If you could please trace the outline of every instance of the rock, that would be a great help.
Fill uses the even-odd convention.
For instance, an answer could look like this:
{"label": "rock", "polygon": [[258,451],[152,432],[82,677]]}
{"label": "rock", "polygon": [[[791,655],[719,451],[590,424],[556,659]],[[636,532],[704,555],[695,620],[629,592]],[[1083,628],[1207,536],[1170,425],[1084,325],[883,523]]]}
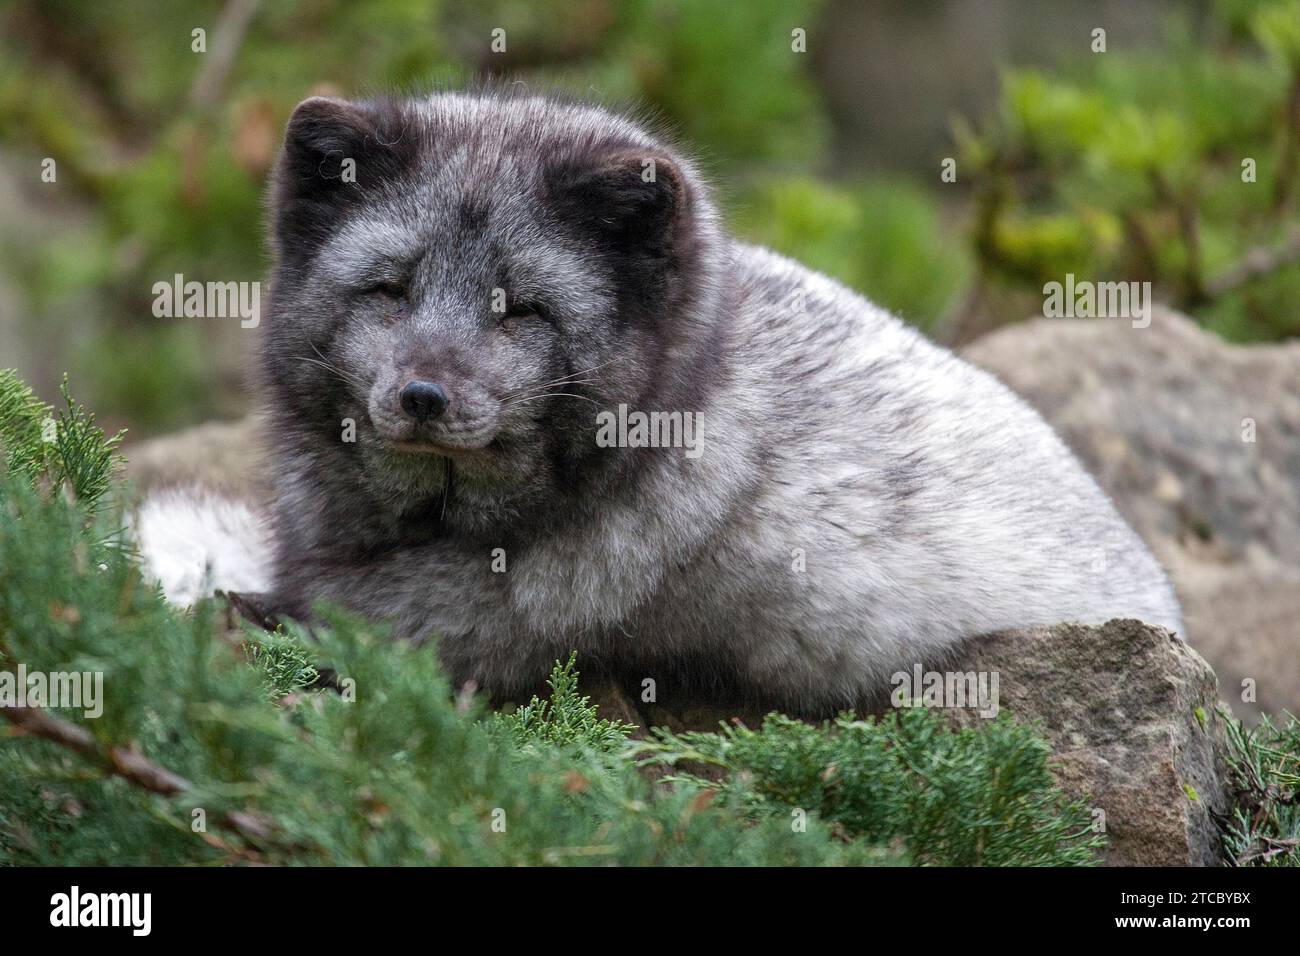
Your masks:
{"label": "rock", "polygon": [[260,431],[255,417],[250,416],[234,422],[210,422],[175,433],[131,444],[123,452],[127,459],[126,477],[140,493],[175,486],[197,486],[238,499],[252,501],[265,500],[262,491],[263,472],[260,451]]}
{"label": "rock", "polygon": [[[1053,746],[1055,776],[1065,792],[1102,811],[1109,848],[1102,854],[1107,865],[1218,865],[1222,846],[1215,816],[1227,814],[1230,804],[1223,762],[1223,718],[1218,712],[1218,684],[1213,670],[1198,653],[1168,631],[1130,620],[1113,620],[1099,627],[1068,624],[995,634],[972,642],[950,670],[998,675],[999,705],[1019,720],[1035,722]],[[954,711],[954,720],[967,726],[981,719],[975,711]]]}
{"label": "rock", "polygon": [[[1113,620],[1102,626],[1071,624],[1004,632],[975,639],[942,668],[949,672],[997,675],[997,705],[1018,720],[1033,723],[1052,745],[1054,774],[1067,795],[1084,800],[1099,813],[1109,844],[1102,857],[1107,865],[1218,865],[1222,843],[1214,816],[1228,813],[1230,802],[1222,756],[1224,720],[1218,711],[1217,678],[1205,659],[1171,632],[1130,620]],[[719,723],[737,720],[757,727],[762,712],[698,704],[639,706],[634,695],[604,684],[591,694],[603,713],[643,727],[663,724],[675,730],[716,730]],[[977,725],[984,718],[976,708],[948,711],[958,726]]]}
{"label": "rock", "polygon": [[993,373],[1038,409],[1063,437],[1168,569],[1184,608],[1187,637],[1215,667],[1233,710],[1243,718],[1286,710],[1300,713],[1300,388],[1300,343],[1245,347],[1227,344],[1182,315],[1157,307],[1148,328],[1134,329],[1128,320],[1036,320],[1007,327],[973,342],[963,350],[964,357]]}

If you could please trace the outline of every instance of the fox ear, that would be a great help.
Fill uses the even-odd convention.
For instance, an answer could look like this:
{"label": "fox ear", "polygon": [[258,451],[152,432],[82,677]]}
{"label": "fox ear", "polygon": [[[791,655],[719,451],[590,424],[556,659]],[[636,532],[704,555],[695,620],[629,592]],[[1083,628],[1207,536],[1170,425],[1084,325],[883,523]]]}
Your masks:
{"label": "fox ear", "polygon": [[346,158],[355,158],[365,145],[367,137],[373,138],[376,132],[370,116],[358,105],[338,99],[317,96],[306,99],[295,108],[287,124],[285,136],[285,171],[292,173],[302,187],[308,189],[341,181],[342,161]]}
{"label": "fox ear", "polygon": [[553,195],[566,218],[583,222],[606,239],[651,256],[662,256],[671,252],[680,222],[688,213],[690,192],[677,162],[662,153],[628,151],[604,154],[597,158],[562,164],[553,170],[550,178]]}
{"label": "fox ear", "polygon": [[369,185],[387,182],[400,173],[410,149],[403,134],[403,121],[395,108],[374,106],[325,97],[310,97],[296,107],[287,124],[283,155],[277,171],[274,199],[275,211],[275,238],[284,255],[309,255],[333,230],[348,208],[362,201]]}

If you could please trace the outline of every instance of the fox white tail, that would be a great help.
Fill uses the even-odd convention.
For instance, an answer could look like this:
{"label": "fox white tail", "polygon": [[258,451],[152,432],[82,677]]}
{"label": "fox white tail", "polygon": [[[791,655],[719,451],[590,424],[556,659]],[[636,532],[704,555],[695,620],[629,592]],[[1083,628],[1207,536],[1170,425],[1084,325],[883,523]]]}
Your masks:
{"label": "fox white tail", "polygon": [[197,489],[172,489],[151,494],[140,507],[133,520],[133,533],[141,553],[146,574],[160,582],[167,600],[179,606],[189,606],[216,590],[256,592],[269,590],[271,579],[271,537],[262,517],[244,502]]}

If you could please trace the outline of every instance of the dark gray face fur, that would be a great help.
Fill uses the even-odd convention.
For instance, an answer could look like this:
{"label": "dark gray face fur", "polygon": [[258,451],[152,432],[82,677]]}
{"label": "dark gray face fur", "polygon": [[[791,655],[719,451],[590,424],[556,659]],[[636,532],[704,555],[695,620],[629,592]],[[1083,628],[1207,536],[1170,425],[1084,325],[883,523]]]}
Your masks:
{"label": "dark gray face fur", "polygon": [[[588,107],[497,94],[364,103],[315,98],[300,104],[290,121],[273,193],[276,265],[262,372],[278,453],[292,455],[278,502],[287,547],[382,547],[387,541],[445,532],[498,534],[523,517],[562,513],[566,500],[595,494],[629,467],[621,450],[596,448],[595,414],[616,406],[689,409],[695,396],[677,382],[700,382],[699,368],[710,361],[707,297],[713,214],[689,166],[633,125]],[[402,408],[401,389],[412,381],[436,383],[449,399],[444,413],[421,422]]]}

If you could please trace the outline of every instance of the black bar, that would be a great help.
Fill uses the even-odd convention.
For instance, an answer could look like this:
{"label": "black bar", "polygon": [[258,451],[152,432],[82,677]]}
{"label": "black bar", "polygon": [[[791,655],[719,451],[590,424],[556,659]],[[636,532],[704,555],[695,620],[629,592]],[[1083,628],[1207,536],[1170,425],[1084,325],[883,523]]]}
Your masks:
{"label": "black bar", "polygon": [[149,939],[201,943],[211,931],[225,939],[362,941],[395,931],[419,933],[422,939],[450,942],[467,925],[480,944],[499,944],[498,934],[539,941],[551,933],[578,946],[596,924],[639,935],[659,920],[671,940],[679,920],[701,918],[729,936],[770,932],[775,922],[814,936],[849,923],[859,939],[976,940],[992,934],[1051,932],[1065,939],[1105,936],[1185,939],[1193,935],[1228,941],[1257,930],[1284,932],[1290,927],[1300,886],[1300,871],[1252,869],[1113,869],[989,870],[914,868],[835,870],[686,869],[346,869],[304,868],[74,869],[0,869],[0,927],[11,945],[30,935],[97,937],[135,943],[132,927],[52,927],[57,893],[69,898],[75,885],[83,908],[88,894],[149,893]]}

